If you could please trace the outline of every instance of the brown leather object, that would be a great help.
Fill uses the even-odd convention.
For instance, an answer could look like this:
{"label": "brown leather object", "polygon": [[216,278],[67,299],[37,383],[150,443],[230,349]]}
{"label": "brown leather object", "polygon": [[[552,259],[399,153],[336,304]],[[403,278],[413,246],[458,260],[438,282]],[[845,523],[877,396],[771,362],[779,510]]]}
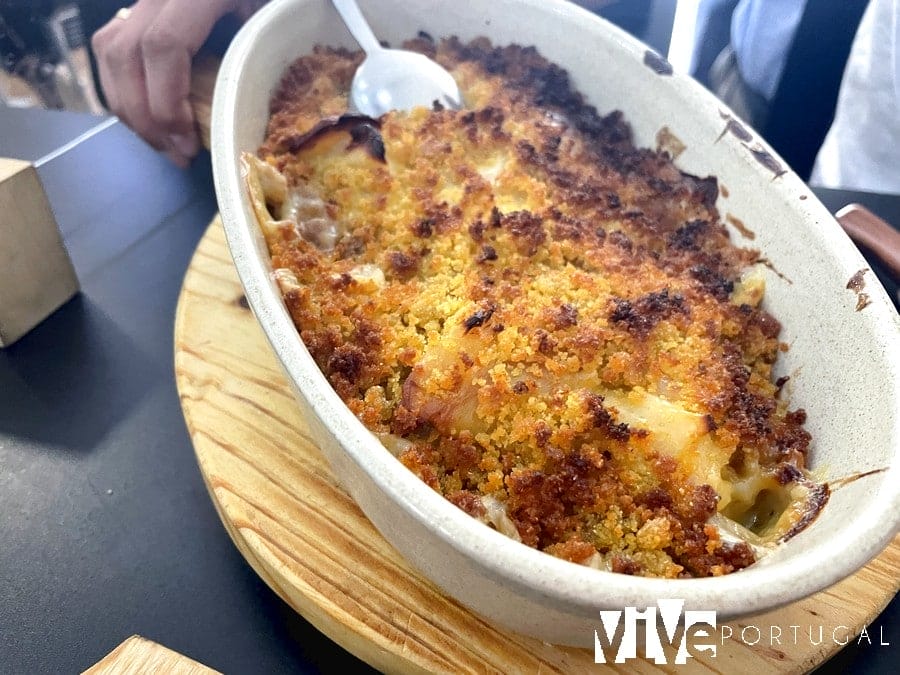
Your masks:
{"label": "brown leather object", "polygon": [[891,274],[894,279],[900,281],[900,232],[886,222],[864,207],[858,204],[851,204],[839,210],[835,215],[838,221],[854,243],[859,247],[877,258]]}

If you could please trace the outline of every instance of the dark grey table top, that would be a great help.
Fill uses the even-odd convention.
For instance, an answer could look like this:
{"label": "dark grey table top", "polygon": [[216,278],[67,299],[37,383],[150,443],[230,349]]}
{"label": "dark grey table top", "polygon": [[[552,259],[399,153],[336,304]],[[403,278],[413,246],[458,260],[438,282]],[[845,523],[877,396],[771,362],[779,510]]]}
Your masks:
{"label": "dark grey table top", "polygon": [[[131,634],[140,634],[221,671],[232,673],[314,672],[366,667],[305,622],[258,578],[231,543],[207,495],[184,424],[173,378],[172,349],[174,310],[183,275],[198,240],[216,210],[208,156],[200,156],[188,172],[176,170],[118,123],[79,143],[40,171],[81,281],[83,292],[11,348],[0,352],[0,673],[75,672],[92,665]],[[0,109],[0,155],[36,159],[96,126],[102,120],[71,114]],[[847,648],[827,666],[882,673],[896,662],[896,651],[875,644]],[[849,201],[869,202],[880,214],[900,224],[900,199],[844,193],[822,193],[832,209]],[[897,637],[900,615],[896,600],[874,625],[882,627],[887,640]]]}

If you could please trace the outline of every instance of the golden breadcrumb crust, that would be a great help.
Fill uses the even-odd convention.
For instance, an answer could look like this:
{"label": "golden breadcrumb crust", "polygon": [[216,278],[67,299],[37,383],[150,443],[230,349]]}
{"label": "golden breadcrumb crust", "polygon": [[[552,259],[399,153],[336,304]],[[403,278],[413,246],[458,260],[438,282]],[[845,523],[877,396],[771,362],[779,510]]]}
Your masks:
{"label": "golden breadcrumb crust", "polygon": [[[285,222],[266,235],[287,305],[307,348],[344,401],[420,478],[459,507],[529,545],[569,560],[623,573],[674,577],[719,575],[745,567],[756,559],[748,543],[723,539],[710,521],[718,509],[774,542],[809,518],[808,490],[792,500],[790,489],[808,483],[803,470],[809,441],[802,409],[790,413],[777,397],[782,383],[772,383],[772,367],[780,348],[778,321],[758,307],[762,286],[746,275],[759,253],[733,245],[716,209],[717,181],[680,172],[667,154],[634,147],[629,126],[618,111],[602,116],[571,87],[566,72],[530,48],[493,46],[484,38],[465,44],[453,38],[436,43],[424,34],[409,44],[450,68],[464,92],[466,110],[424,109],[390,113],[378,120],[346,115],[348,87],[360,54],[321,47],[291,65],[271,103],[271,119],[259,157],[282,174],[301,198],[268,196],[268,208]],[[738,494],[748,479],[756,485],[747,498]]]}

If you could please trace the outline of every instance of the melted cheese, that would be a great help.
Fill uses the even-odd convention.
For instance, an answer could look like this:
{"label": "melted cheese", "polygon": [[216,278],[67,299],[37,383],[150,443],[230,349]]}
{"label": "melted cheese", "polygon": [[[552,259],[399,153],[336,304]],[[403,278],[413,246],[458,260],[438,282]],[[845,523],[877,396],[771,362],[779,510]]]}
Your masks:
{"label": "melted cheese", "polygon": [[723,491],[722,471],[730,457],[731,449],[718,445],[709,432],[704,415],[686,410],[677,404],[646,392],[639,387],[626,394],[607,392],[604,399],[617,413],[617,419],[636,429],[643,429],[649,432],[649,442],[654,452],[675,458],[686,473],[694,477],[697,482],[709,484],[721,495]]}

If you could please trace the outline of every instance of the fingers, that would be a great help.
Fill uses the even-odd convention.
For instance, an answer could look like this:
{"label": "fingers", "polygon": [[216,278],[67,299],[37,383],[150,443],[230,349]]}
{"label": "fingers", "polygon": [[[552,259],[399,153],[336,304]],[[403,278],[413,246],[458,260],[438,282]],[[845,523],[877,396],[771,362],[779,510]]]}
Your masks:
{"label": "fingers", "polygon": [[156,128],[151,117],[147,97],[146,84],[140,50],[127,33],[119,36],[108,61],[108,67],[114,79],[116,106],[114,110],[132,129],[157,149],[163,148],[165,144],[160,130]]}
{"label": "fingers", "polygon": [[93,34],[91,41],[91,47],[96,57],[97,67],[101,85],[106,99],[108,109],[112,112],[117,114],[120,108],[115,86],[113,86],[114,76],[109,64],[109,51],[113,40],[118,31],[114,19]]}
{"label": "fingers", "polygon": [[171,151],[190,158],[199,150],[199,141],[195,128],[195,121],[189,101],[191,62],[218,19],[230,9],[232,3],[215,0],[207,2],[192,3],[191,12],[185,12],[183,2],[170,0],[162,8],[156,18],[142,37],[141,46],[144,62],[144,70],[150,115],[156,127],[165,130]]}
{"label": "fingers", "polygon": [[154,129],[147,98],[142,56],[140,48],[140,39],[146,27],[165,0],[142,0],[134,6],[129,19],[114,18],[92,37],[92,45],[96,53],[101,81],[111,111],[158,150],[164,147],[163,137],[159,130]]}
{"label": "fingers", "polygon": [[161,150],[177,165],[185,167],[200,148],[189,100],[191,61],[219,18],[234,8],[235,0],[139,0],[131,9],[127,19],[114,18],[92,37],[92,46],[96,55],[101,83],[110,109],[156,149]]}

